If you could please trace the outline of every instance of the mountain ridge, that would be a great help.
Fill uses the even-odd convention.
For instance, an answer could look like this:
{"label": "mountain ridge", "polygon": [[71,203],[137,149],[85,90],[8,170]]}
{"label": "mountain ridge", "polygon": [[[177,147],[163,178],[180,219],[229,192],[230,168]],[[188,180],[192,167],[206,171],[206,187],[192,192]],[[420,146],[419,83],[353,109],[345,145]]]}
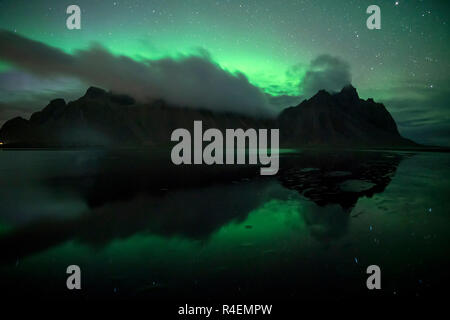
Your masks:
{"label": "mountain ridge", "polygon": [[268,128],[280,128],[280,145],[284,146],[371,147],[411,147],[419,145],[412,141],[402,137],[398,131],[396,123],[383,104],[377,103],[372,99],[362,100],[352,85],[343,88],[339,93],[332,93],[322,90],[309,99],[304,100],[298,105],[284,109],[275,119],[266,119],[233,113],[219,112],[168,105],[164,100],[157,100],[147,104],[139,104],[130,96],[117,94],[94,87],[90,87],[83,96],[76,100],[67,103],[62,99],[54,99],[43,109],[32,114],[29,120],[17,117],[6,122],[0,130],[0,140],[7,146],[44,147],[130,146],[149,145],[165,145],[170,143],[170,133],[177,128],[191,129],[194,120],[201,120],[205,128],[217,128],[223,130],[227,128]]}
{"label": "mountain ridge", "polygon": [[281,139],[289,144],[335,146],[359,145],[364,146],[419,146],[415,142],[402,137],[399,132],[395,121],[383,104],[375,102],[372,98],[365,100],[359,98],[357,91],[351,84],[343,88],[340,92],[332,93],[322,90],[312,97],[303,101],[299,105],[284,109],[278,117],[279,128],[293,128],[289,132],[285,130],[281,132]]}

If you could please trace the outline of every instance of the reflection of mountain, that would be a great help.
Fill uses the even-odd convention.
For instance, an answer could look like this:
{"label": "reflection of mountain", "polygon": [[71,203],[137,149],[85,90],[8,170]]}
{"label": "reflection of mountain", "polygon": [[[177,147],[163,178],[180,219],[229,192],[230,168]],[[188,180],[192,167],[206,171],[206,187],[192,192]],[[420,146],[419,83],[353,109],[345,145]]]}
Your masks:
{"label": "reflection of mountain", "polygon": [[0,140],[8,146],[85,146],[166,145],[170,143],[170,133],[177,128],[192,128],[194,120],[202,120],[205,129],[213,127],[223,130],[227,128],[279,128],[281,135],[281,145],[371,146],[410,147],[418,145],[400,136],[393,118],[382,104],[376,103],[371,99],[363,100],[359,98],[355,88],[348,87],[336,94],[330,94],[322,90],[310,99],[303,101],[300,105],[286,109],[275,120],[263,119],[233,114],[170,106],[162,101],[155,101],[149,104],[138,104],[131,97],[109,93],[97,88],[89,88],[83,97],[67,104],[61,99],[54,100],[41,111],[33,114],[29,120],[15,118],[5,123],[0,132]]}
{"label": "reflection of mountain", "polygon": [[[65,193],[78,194],[90,208],[80,216],[62,218],[58,215],[37,220],[19,227],[12,232],[0,236],[1,262],[13,262],[19,257],[31,254],[73,239],[95,247],[105,245],[116,239],[128,238],[136,234],[153,234],[168,237],[176,236],[199,240],[205,240],[222,226],[234,221],[244,221],[250,212],[270,199],[287,196],[277,188],[274,193],[272,187],[277,179],[258,177],[258,167],[180,167],[169,165],[164,156],[154,156],[159,152],[143,153],[112,151],[101,158],[99,162],[81,161],[80,168],[74,168],[70,171],[60,167],[58,172],[48,172],[41,182],[58,197]],[[392,153],[366,152],[330,154],[326,153],[305,153],[283,156],[281,160],[281,169],[278,178],[283,187],[298,191],[313,202],[300,213],[314,238],[325,241],[341,236],[346,230],[349,217],[338,205],[346,209],[351,208],[360,197],[382,192],[389,183],[401,159],[399,155]],[[3,203],[0,208],[3,212],[7,211],[18,212],[17,208],[5,208]],[[320,211],[316,204],[327,207],[327,212]],[[50,168],[59,166],[51,163]],[[9,193],[9,197],[14,197],[14,193]]]}
{"label": "reflection of mountain", "polygon": [[376,193],[383,192],[393,176],[403,156],[395,153],[346,151],[348,152],[335,152],[310,153],[305,152],[298,158],[284,158],[279,175],[282,185],[289,189],[293,189],[321,206],[332,204],[339,204],[345,209],[351,209],[360,197],[365,196],[370,197]]}
{"label": "reflection of mountain", "polygon": [[[46,249],[72,239],[97,247],[105,245],[116,239],[127,238],[137,234],[153,234],[169,237],[176,236],[199,240],[204,240],[222,226],[233,221],[243,221],[250,211],[262,204],[265,200],[262,192],[266,184],[260,182],[261,178],[250,179],[259,175],[258,167],[232,166],[223,168],[213,167],[182,167],[171,165],[164,155],[160,157],[155,149],[152,153],[135,153],[128,151],[109,154],[98,163],[85,162],[80,170],[74,170],[56,174],[50,173],[43,179],[41,188],[49,188],[56,194],[79,194],[90,208],[79,216],[62,218],[58,216],[45,217],[17,228],[11,233],[0,236],[0,248],[3,253],[0,257],[0,261],[11,262],[21,257]],[[0,206],[0,210],[19,211],[13,207],[5,208]]]}
{"label": "reflection of mountain", "polygon": [[100,247],[106,245],[115,240],[127,238],[137,234],[151,234],[169,237],[183,237],[198,240],[205,240],[222,226],[233,221],[239,222],[244,220],[250,211],[262,204],[265,200],[260,192],[264,185],[256,181],[239,184],[235,183],[226,187],[218,185],[205,188],[196,188],[183,191],[176,191],[157,196],[136,191],[135,197],[127,201],[112,201],[100,207],[95,208],[79,217],[71,219],[61,219],[57,217],[51,220],[45,219],[21,227],[12,233],[0,237],[0,247],[2,251],[0,262],[14,262],[17,258],[39,252],[69,240],[76,240],[94,247]]}
{"label": "reflection of mountain", "polygon": [[333,240],[337,239],[343,236],[347,233],[350,220],[350,215],[340,206],[336,204],[330,204],[325,207],[317,206],[314,202],[309,205],[305,205],[305,209],[301,211],[302,218],[309,232],[313,238],[323,243],[328,244]]}

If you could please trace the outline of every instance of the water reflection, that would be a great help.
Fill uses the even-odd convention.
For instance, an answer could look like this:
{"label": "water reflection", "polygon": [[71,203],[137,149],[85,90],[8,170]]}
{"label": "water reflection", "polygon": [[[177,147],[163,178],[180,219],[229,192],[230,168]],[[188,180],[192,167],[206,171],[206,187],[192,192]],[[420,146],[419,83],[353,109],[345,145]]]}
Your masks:
{"label": "water reflection", "polygon": [[[279,187],[295,191],[313,202],[304,204],[300,214],[312,236],[324,242],[339,237],[346,233],[350,210],[361,196],[369,197],[384,190],[391,180],[402,158],[399,154],[383,152],[320,153],[304,152],[282,156],[281,169],[277,177],[259,177],[257,167],[183,167],[167,166],[167,158],[146,153],[133,154],[123,153],[91,158],[85,161],[76,160],[82,164],[73,172],[62,169],[56,173],[49,169],[48,174],[30,184],[41,190],[52,190],[56,200],[61,200],[61,195],[78,195],[85,203],[80,214],[65,216],[63,209],[61,214],[49,214],[27,223],[20,223],[10,231],[0,236],[1,263],[15,262],[18,257],[24,257],[73,239],[94,247],[101,247],[116,239],[124,239],[136,234],[155,234],[167,237],[175,236],[204,241],[221,227],[231,222],[243,222],[250,212],[272,199],[285,199],[290,196]],[[14,199],[14,191],[21,192],[20,188],[9,188],[9,199]],[[8,208],[2,212],[14,212],[10,201],[2,204]],[[20,211],[23,202],[17,202],[16,212]],[[43,206],[37,205],[34,210],[42,210]],[[49,168],[59,164],[48,163]]]}
{"label": "water reflection", "polygon": [[380,152],[365,152],[350,151],[346,152],[305,152],[297,157],[287,157],[280,172],[280,180],[283,186],[297,191],[321,206],[332,204],[338,204],[346,211],[350,211],[360,197],[365,196],[370,197],[377,193],[382,193],[393,177],[400,162],[404,156],[396,153]]}

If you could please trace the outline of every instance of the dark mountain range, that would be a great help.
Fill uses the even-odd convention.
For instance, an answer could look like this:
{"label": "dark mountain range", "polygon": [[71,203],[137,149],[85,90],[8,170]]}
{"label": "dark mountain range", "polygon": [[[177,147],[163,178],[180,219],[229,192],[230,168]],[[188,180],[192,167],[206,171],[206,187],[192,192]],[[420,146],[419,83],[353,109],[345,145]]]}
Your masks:
{"label": "dark mountain range", "polygon": [[357,146],[375,146],[379,147],[386,146],[413,146],[417,144],[410,140],[404,138],[400,135],[394,120],[383,104],[374,102],[373,99],[364,100],[360,99],[355,88],[351,86],[346,86],[339,93],[331,94],[326,91],[322,90],[308,100],[305,100],[297,106],[285,109],[278,117],[281,139],[285,144],[296,145]]}
{"label": "dark mountain range", "polygon": [[245,128],[267,126],[273,121],[268,120],[254,119],[244,116],[234,114],[214,113],[210,111],[170,106],[161,100],[148,104],[139,104],[129,96],[110,93],[98,88],[92,87],[87,90],[85,95],[79,99],[66,104],[63,99],[55,99],[41,111],[34,113],[28,120],[18,117],[6,122],[0,130],[0,139],[8,146],[40,146],[44,147],[55,146],[115,146],[160,145],[169,144],[171,132],[177,128],[192,128],[194,120],[201,120],[205,128],[212,127],[221,129],[238,127]]}
{"label": "dark mountain range", "polygon": [[355,146],[382,147],[413,146],[417,144],[400,136],[394,120],[383,105],[375,102],[371,99],[363,100],[359,98],[355,88],[348,86],[335,95],[321,90],[313,97],[294,107],[287,108],[275,119],[261,119],[230,113],[222,113],[167,105],[164,101],[155,101],[149,104],[139,104],[130,96],[114,94],[95,87],[89,88],[84,96],[67,104],[63,99],[52,100],[42,111],[32,114],[29,120],[18,117],[7,121],[0,130],[0,140],[7,146],[42,147],[102,146],[166,145],[170,143],[170,134],[177,128],[192,128],[194,120],[202,120],[204,128],[216,128],[220,129],[233,128],[280,128],[281,146]]}

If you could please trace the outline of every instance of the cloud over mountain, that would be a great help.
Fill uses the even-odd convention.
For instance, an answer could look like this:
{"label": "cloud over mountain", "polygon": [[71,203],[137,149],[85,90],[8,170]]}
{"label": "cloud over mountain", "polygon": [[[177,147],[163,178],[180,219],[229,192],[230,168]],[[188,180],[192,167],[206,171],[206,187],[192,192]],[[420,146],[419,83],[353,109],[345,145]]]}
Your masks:
{"label": "cloud over mountain", "polygon": [[8,62],[25,71],[44,77],[66,76],[79,79],[87,84],[103,87],[118,93],[124,93],[129,94],[142,101],[157,99],[163,99],[171,104],[199,108],[203,108],[215,111],[227,111],[255,115],[267,115],[273,113],[267,98],[261,90],[249,82],[245,75],[241,73],[233,74],[224,70],[212,60],[210,56],[204,52],[196,56],[182,56],[178,58],[165,58],[157,60],[137,61],[128,57],[114,55],[99,45],[95,45],[85,50],[79,50],[71,54],[37,41],[30,40],[11,32],[2,30],[0,34],[0,59]]}
{"label": "cloud over mountain", "polygon": [[350,65],[345,61],[337,57],[329,55],[320,55],[311,61],[307,71],[303,80],[300,84],[301,89],[303,89],[304,96],[308,98],[315,94],[318,90],[324,89],[330,92],[336,92],[345,86],[351,84],[351,78]]}

